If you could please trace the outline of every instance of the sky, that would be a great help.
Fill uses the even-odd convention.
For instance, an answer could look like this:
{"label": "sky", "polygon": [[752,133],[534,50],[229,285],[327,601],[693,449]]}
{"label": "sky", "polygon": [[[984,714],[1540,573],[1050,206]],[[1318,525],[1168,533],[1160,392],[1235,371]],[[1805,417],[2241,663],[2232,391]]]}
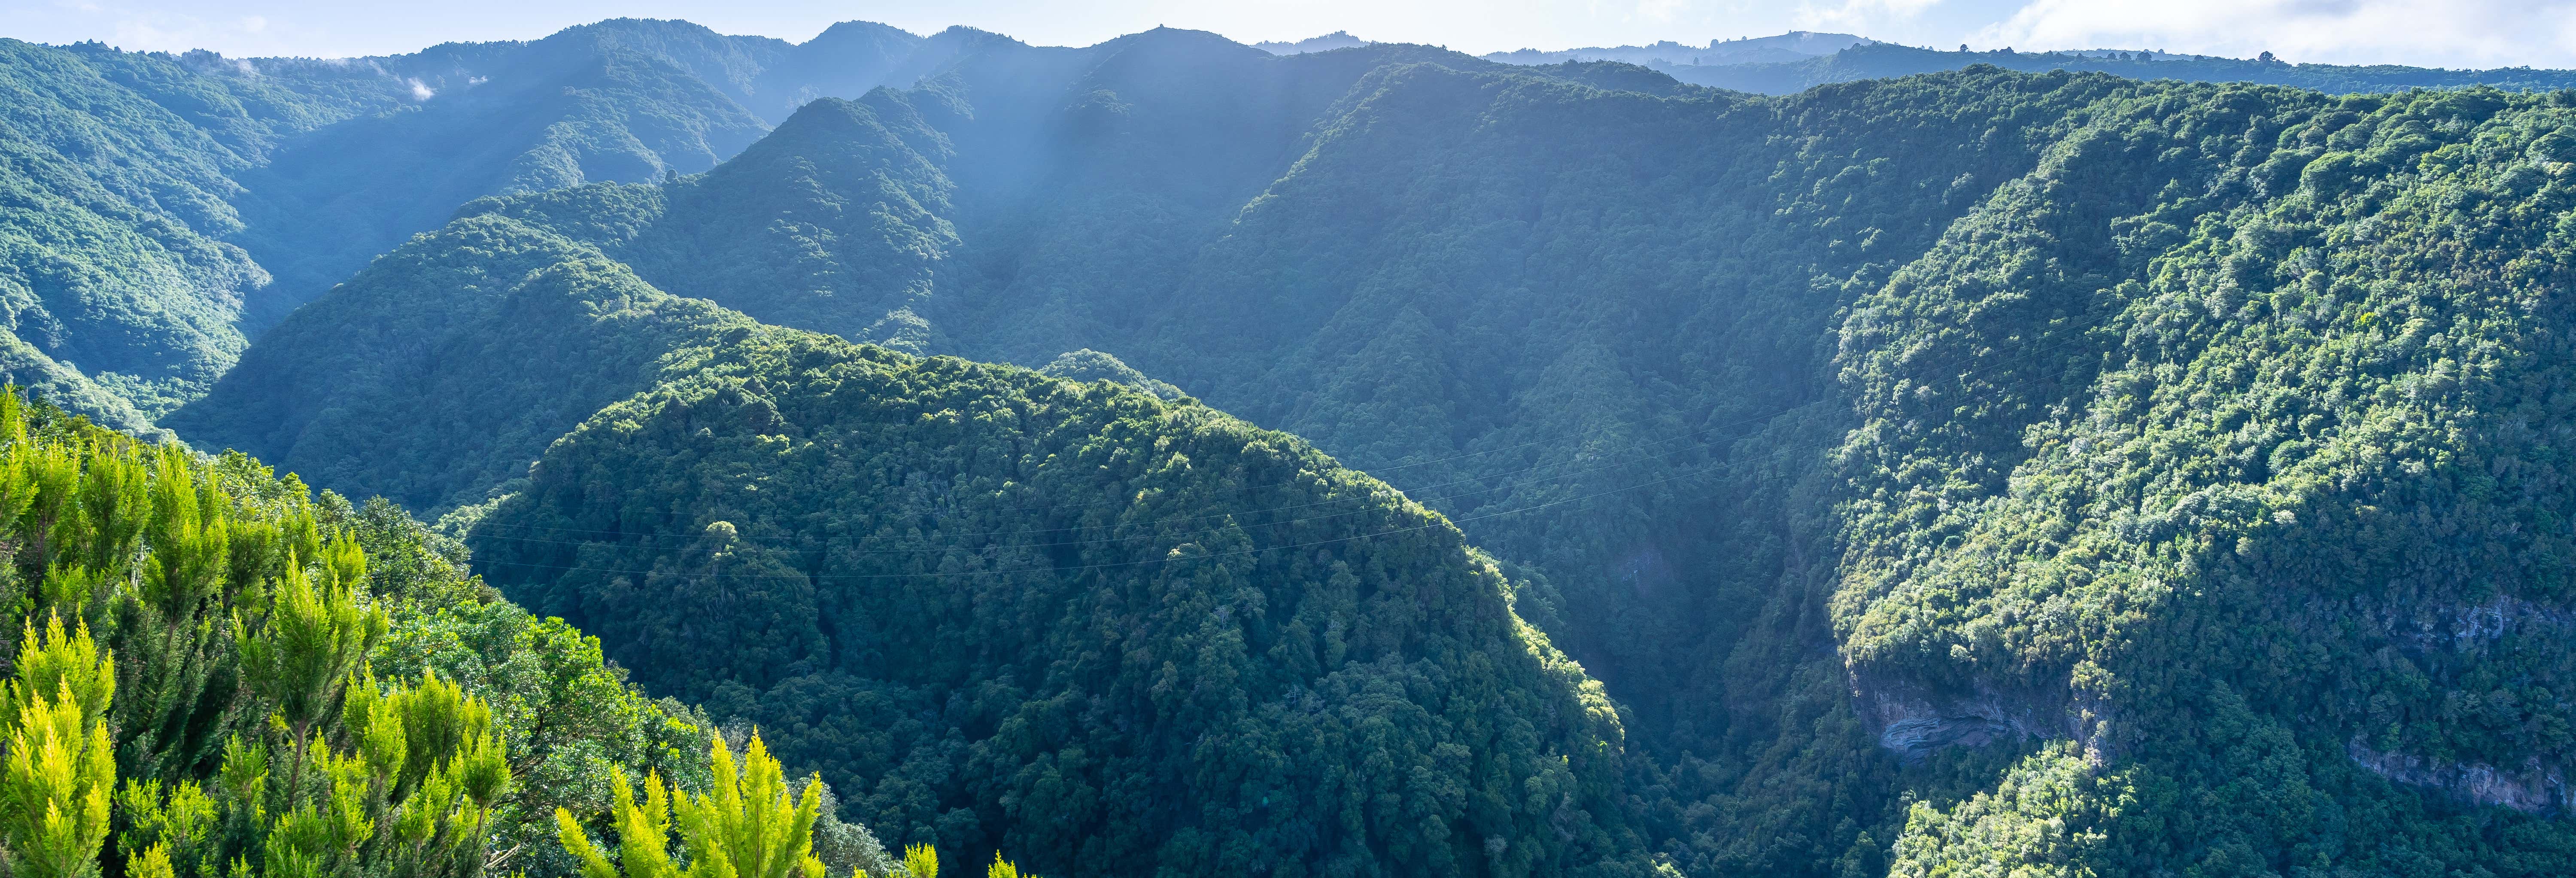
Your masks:
{"label": "sky", "polygon": [[2442,67],[2576,67],[2576,0],[1756,0],[867,0],[435,0],[0,0],[0,36],[54,44],[94,39],[126,49],[172,51],[203,48],[238,57],[289,55],[335,57],[401,53],[446,41],[533,39],[567,26],[613,17],[681,18],[722,31],[803,41],[837,20],[874,20],[925,35],[960,23],[1042,45],[1084,45],[1160,25],[1213,31],[1241,41],[1292,40],[1339,30],[1370,40],[1426,43],[1474,53],[1526,48],[1555,49],[1673,40],[1687,43],[1806,30],[1843,32],[1914,45],[2035,50],[2075,48],[2148,49],[2246,58],[2267,50],[2293,62],[2392,63]]}

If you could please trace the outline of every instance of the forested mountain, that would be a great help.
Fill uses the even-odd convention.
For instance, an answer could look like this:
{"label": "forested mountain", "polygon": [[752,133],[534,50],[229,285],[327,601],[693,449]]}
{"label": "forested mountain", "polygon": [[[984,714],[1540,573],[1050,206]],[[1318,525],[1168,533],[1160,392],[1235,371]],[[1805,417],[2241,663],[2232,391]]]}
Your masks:
{"label": "forested mountain", "polygon": [[[358,506],[238,455],[205,458],[176,445],[148,446],[12,392],[0,398],[0,596],[23,625],[5,647],[9,763],[0,770],[0,852],[20,874],[203,876],[257,874],[479,874],[489,864],[548,877],[572,874],[574,862],[556,844],[556,808],[570,809],[579,825],[605,826],[613,776],[656,772],[697,791],[709,788],[712,725],[698,709],[646,696],[603,660],[598,643],[556,619],[536,619],[465,574],[463,547],[428,532],[382,499]],[[823,821],[835,866],[884,869],[889,857],[864,829]]]}
{"label": "forested mountain", "polygon": [[2551,693],[2573,668],[2564,623],[2570,462],[2557,450],[2569,420],[2568,283],[2576,100],[2467,91],[2340,99],[2262,88],[2218,93],[2198,107],[2135,98],[2113,105],[1849,311],[1837,364],[1864,420],[1837,453],[1852,490],[1834,617],[1867,711],[1920,740],[2036,731],[2068,742],[2021,761],[2000,788],[1947,812],[1919,806],[1897,848],[1906,875],[1999,858],[2132,873],[2186,858],[2280,869],[2305,862],[2394,870],[2425,860],[2475,861],[2498,875],[2566,870],[2564,824],[2449,813],[2381,792],[2391,780],[2531,813],[2564,810],[2570,704]]}
{"label": "forested mountain", "polygon": [[1001,848],[1051,874],[1647,875],[1651,870],[1621,783],[1625,745],[1617,712],[1586,675],[1511,611],[1518,585],[1439,516],[1284,435],[1110,382],[1082,384],[1019,369],[908,355],[785,329],[741,342],[739,356],[606,409],[548,449],[527,482],[472,529],[477,564],[498,587],[599,632],[643,683],[757,722],[788,759],[820,766],[850,818],[953,849]]}
{"label": "forested mountain", "polygon": [[325,485],[358,485],[418,510],[443,510],[483,501],[490,489],[522,475],[534,455],[599,408],[699,367],[716,341],[758,330],[754,321],[701,300],[682,299],[654,289],[594,249],[505,218],[469,219],[411,241],[281,324],[217,386],[224,403],[192,405],[166,419],[173,429],[219,446],[257,450]]}
{"label": "forested mountain", "polygon": [[[315,501],[238,455],[213,462],[131,444],[47,410],[12,448],[158,456],[138,482],[266,498],[236,528],[318,534],[189,613],[245,621],[203,654],[252,656],[272,581],[364,582],[398,644],[484,644],[485,631],[537,631],[593,699],[656,743],[579,763],[568,846],[524,845],[531,872],[608,869],[586,838],[642,837],[609,769],[715,785],[707,726],[756,724],[792,770],[828,780],[841,818],[979,860],[997,850],[1049,874],[1950,875],[2569,874],[2576,860],[2568,506],[2576,103],[2549,71],[2448,72],[2108,54],[1947,53],[1873,44],[1779,65],[1696,65],[1733,92],[1610,61],[1516,66],[1415,45],[1280,54],[1167,28],[1078,49],[845,25],[803,45],[719,36],[681,22],[610,21],[530,43],[454,46],[342,65],[11,44],[0,147],[15,376],[120,428],[249,452],[339,492]],[[101,643],[155,681],[165,653],[114,614],[164,587],[185,528],[151,523],[137,550],[2,515],[32,609],[83,606]],[[285,694],[237,687],[203,721],[117,719],[119,753],[188,743],[127,776],[215,777],[217,729],[254,738],[275,765],[357,766],[373,707],[267,732]],[[460,658],[435,668],[504,715],[531,683]],[[495,586],[566,623],[540,623],[463,577],[460,550],[404,515],[438,516]],[[445,691],[388,651],[367,691],[402,700]],[[857,828],[824,822],[833,865],[893,866]],[[164,848],[191,864],[267,846],[256,819],[212,846]],[[508,813],[505,846],[553,831],[532,798]],[[337,779],[267,787],[316,814]]]}
{"label": "forested mountain", "polygon": [[722,35],[682,22],[619,20],[576,28],[533,43],[446,44],[411,55],[324,61],[119,52],[95,43],[56,47],[0,39],[0,184],[10,195],[0,206],[0,299],[8,310],[9,338],[0,339],[0,371],[104,423],[133,431],[206,390],[257,332],[415,233],[437,228],[461,203],[484,195],[533,192],[603,180],[642,181],[708,169],[759,137],[798,105],[817,96],[856,97],[881,84],[907,84],[959,49],[993,37],[959,29],[930,39],[867,23],[842,24],[805,43]]}
{"label": "forested mountain", "polygon": [[[1810,57],[1731,61],[1636,60],[1685,83],[1766,94],[1789,94],[1822,84],[1954,70],[1982,64],[2029,72],[2061,70],[2108,73],[2129,78],[2284,85],[2338,93],[2399,91],[2416,88],[2453,88],[2482,85],[2515,90],[2549,90],[2576,87],[2576,71],[2521,68],[2458,70],[2390,65],[2293,64],[2264,58],[2241,59],[2135,50],[2015,52],[2010,48],[1988,51],[1949,51],[1867,41]],[[1583,52],[1569,53],[1584,58],[1629,59]],[[1502,55],[1489,55],[1495,60],[1519,60]]]}
{"label": "forested mountain", "polygon": [[1254,43],[1254,47],[1276,54],[1296,54],[1362,46],[1370,42],[1355,37],[1344,31],[1336,31],[1329,34],[1293,41],[1266,41]]}
{"label": "forested mountain", "polygon": [[1793,31],[1778,35],[1739,39],[1716,39],[1703,46],[1664,41],[1642,46],[1593,47],[1559,50],[1524,49],[1481,55],[1485,60],[1524,65],[1556,64],[1572,61],[1611,61],[1648,66],[1664,65],[1709,66],[1783,63],[1830,55],[1857,45],[1876,44],[1874,40],[1848,34]]}
{"label": "forested mountain", "polygon": [[[1024,375],[701,322],[625,318],[648,294],[473,325],[407,377],[292,389],[338,337],[399,301],[466,315],[505,313],[471,301],[592,302],[536,281],[583,264],[597,278],[907,351],[1044,365],[1180,392],[1308,440],[1446,515],[1497,557],[1495,585],[1627,707],[1624,829],[1684,873],[1933,874],[2002,861],[2067,875],[2481,867],[2496,875],[2565,871],[2564,730],[2560,479],[2562,198],[2576,120],[2564,97],[2476,89],[2365,95],[1980,68],[1762,98],[1700,90],[1618,64],[1520,68],[1394,45],[1275,57],[1203,35],[1161,30],[1078,51],[986,43],[916,89],[810,104],[731,163],[660,185],[600,185],[486,201],[307,311],[172,426],[213,443],[425,462],[297,465],[434,510],[504,496],[461,517],[497,580],[593,625],[649,679],[790,735],[887,835],[961,843],[942,815],[1062,871],[1091,869],[1067,824],[1125,869],[1178,851],[1118,828],[1204,826],[1167,815],[1111,819],[1081,799],[1036,798],[1039,752],[1162,753],[1098,713],[1000,760],[1006,719],[960,694],[917,727],[927,695],[1009,677],[1008,706],[1116,691],[1123,670],[1082,671],[1061,631],[1010,629],[996,618],[1096,618],[1013,601],[1107,599],[1128,531],[1056,506],[1148,500],[1041,464],[1039,402],[981,416],[903,382]],[[663,383],[591,421],[507,487],[576,404],[443,439],[368,438],[313,412],[408,412],[511,371],[467,352],[483,336],[623,352],[626,380],[530,358],[580,399]],[[469,284],[416,282],[476,238],[531,259]],[[943,453],[865,435],[950,411],[979,438]],[[947,619],[892,635],[887,583],[908,581]],[[926,671],[870,646],[973,630]],[[1044,588],[934,565],[1043,557]],[[1166,776],[1195,808],[1249,804]],[[864,679],[883,720],[839,713]],[[288,413],[201,421],[277,397]],[[1204,411],[1128,393],[1137,411]],[[952,572],[985,590],[933,589]]]}
{"label": "forested mountain", "polygon": [[881,84],[907,84],[962,45],[990,37],[962,30],[927,39],[884,26],[855,22],[836,27],[801,45],[768,38],[724,36],[685,21],[619,20],[573,28],[532,43],[446,44],[411,55],[359,60],[410,89],[410,112],[372,114],[316,133],[246,177],[247,249],[279,278],[248,319],[262,328],[414,233],[436,228],[459,204],[484,195],[537,192],[598,181],[641,182],[705,170],[738,152],[801,104],[818,96],[856,97]]}
{"label": "forested mountain", "polygon": [[16,380],[122,429],[148,429],[151,418],[196,395],[230,365],[246,343],[236,324],[248,298],[270,278],[232,239],[246,227],[234,202],[243,192],[234,177],[270,159],[282,139],[371,108],[388,108],[400,99],[387,82],[316,71],[315,97],[246,75],[209,75],[178,58],[116,52],[94,44],[57,48],[0,39],[0,95],[8,109],[0,128],[0,186],[7,194],[0,207],[0,290],[10,329],[0,367]]}

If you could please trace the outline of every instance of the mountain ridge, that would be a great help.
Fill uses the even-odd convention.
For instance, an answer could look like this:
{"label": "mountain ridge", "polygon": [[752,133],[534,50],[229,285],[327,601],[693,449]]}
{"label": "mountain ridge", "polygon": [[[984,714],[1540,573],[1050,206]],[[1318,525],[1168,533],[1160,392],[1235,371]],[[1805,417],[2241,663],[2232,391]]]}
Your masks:
{"label": "mountain ridge", "polygon": [[[253,450],[339,492],[382,495],[466,538],[494,587],[582,625],[640,682],[764,734],[886,838],[1083,874],[1248,871],[1471,875],[2560,874],[2576,868],[2564,777],[2576,764],[2569,639],[2568,278],[2576,278],[2576,91],[2514,91],[2466,73],[2095,53],[1943,53],[1878,43],[1747,69],[1799,88],[1786,96],[1701,86],[1615,60],[1513,66],[1427,46],[1372,44],[1288,54],[1167,27],[1083,47],[1043,47],[967,29],[916,39],[854,25],[850,75],[914,81],[806,101],[786,43],[724,40],[685,23],[616,21],[526,48],[452,46],[394,67],[283,65],[313,91],[295,92],[220,60],[31,49],[30,69],[125,100],[112,124],[22,101],[69,124],[1,133],[64,208],[0,215],[42,242],[62,224],[169,229],[161,248],[92,249],[100,290],[181,290],[225,327],[229,278],[272,267],[229,237],[311,207],[244,200],[301,167],[321,194],[349,167],[271,159],[495,118],[488,152],[416,204],[347,191],[349,213],[431,224],[288,315],[161,419],[185,441]],[[133,158],[134,173],[66,160],[90,144]],[[1363,626],[1387,651],[1344,653]]]}

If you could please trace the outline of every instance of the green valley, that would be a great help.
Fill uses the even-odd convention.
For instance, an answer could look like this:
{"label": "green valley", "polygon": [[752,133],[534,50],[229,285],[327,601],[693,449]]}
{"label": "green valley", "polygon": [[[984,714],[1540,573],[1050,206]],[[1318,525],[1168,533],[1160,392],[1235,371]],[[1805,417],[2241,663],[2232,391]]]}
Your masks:
{"label": "green valley", "polygon": [[[469,43],[341,63],[0,43],[1,293],[15,304],[0,433],[0,597],[29,626],[0,697],[1,760],[56,759],[42,797],[0,764],[0,863],[70,876],[574,875],[934,878],[940,868],[1062,876],[2538,876],[2576,873],[2575,611],[2576,97],[2565,72],[2310,65],[2127,53],[1943,53],[1866,40],[1709,66],[1337,41],[1256,46],[1165,27],[1078,48],[848,23],[801,44],[619,19],[524,43]],[[95,827],[37,832],[40,801],[95,801]]]}

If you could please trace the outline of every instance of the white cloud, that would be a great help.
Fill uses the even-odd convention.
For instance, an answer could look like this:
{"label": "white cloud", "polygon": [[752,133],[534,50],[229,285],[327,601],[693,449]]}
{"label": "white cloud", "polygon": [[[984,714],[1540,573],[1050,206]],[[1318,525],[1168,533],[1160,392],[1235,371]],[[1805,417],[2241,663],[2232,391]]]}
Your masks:
{"label": "white cloud", "polygon": [[2576,4],[2561,0],[2165,0],[2118,2],[2091,0],[2033,0],[2006,19],[1984,29],[1977,38],[1982,44],[2041,49],[2070,48],[2170,49],[2174,51],[2246,57],[2268,50],[2291,62],[2392,63],[2453,67],[2576,66]]}
{"label": "white cloud", "polygon": [[1820,3],[1813,0],[1801,0],[1791,19],[1801,29],[1825,29],[1859,31],[1911,19],[1941,2],[1941,0],[1842,0],[1838,3]]}
{"label": "white cloud", "polygon": [[1679,14],[1687,9],[1687,0],[1636,0],[1637,15],[1644,20],[1661,23],[1673,22]]}
{"label": "white cloud", "polygon": [[409,87],[412,98],[417,101],[427,101],[435,95],[435,91],[426,85],[418,78],[410,78],[406,80]]}

